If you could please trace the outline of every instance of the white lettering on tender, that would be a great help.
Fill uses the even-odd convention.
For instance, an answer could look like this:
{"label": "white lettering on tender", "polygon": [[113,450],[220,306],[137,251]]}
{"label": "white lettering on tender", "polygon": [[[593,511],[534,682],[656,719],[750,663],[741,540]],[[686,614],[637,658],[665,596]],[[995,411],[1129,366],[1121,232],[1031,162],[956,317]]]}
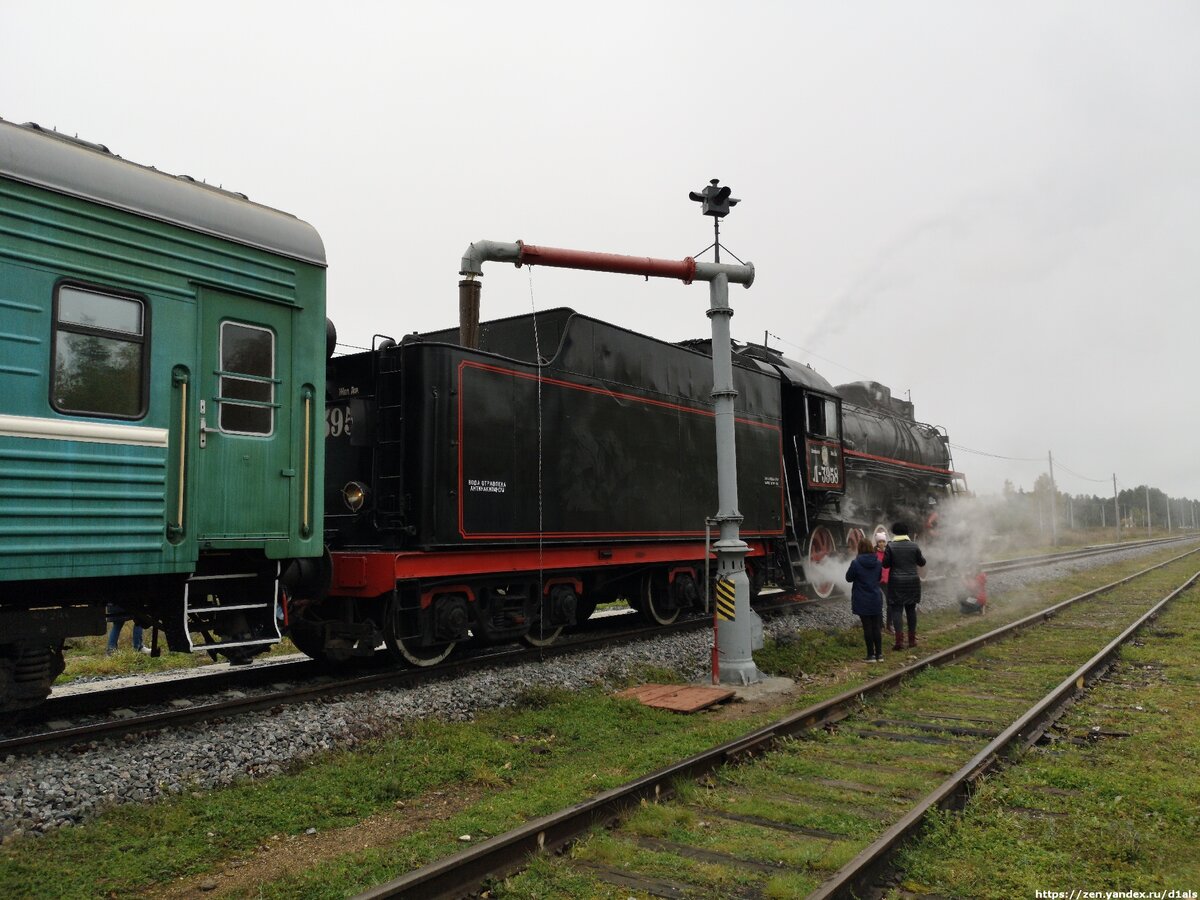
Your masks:
{"label": "white lettering on tender", "polygon": [[469,492],[499,493],[505,493],[507,488],[506,482],[494,480],[468,479],[467,482]]}

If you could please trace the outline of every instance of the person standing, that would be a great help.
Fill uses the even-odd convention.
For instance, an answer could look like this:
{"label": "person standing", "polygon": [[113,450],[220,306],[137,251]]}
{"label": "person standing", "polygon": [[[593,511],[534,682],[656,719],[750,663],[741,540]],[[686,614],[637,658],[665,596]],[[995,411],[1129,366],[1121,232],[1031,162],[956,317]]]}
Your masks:
{"label": "person standing", "polygon": [[860,538],[857,547],[858,554],[846,572],[846,580],[852,584],[851,597],[852,612],[861,618],[868,662],[882,662],[882,642],[881,631],[883,604],[879,586],[882,566],[869,541]]}
{"label": "person standing", "polygon": [[[120,605],[109,603],[106,607],[106,617],[111,623],[108,637],[106,654],[110,655],[116,652],[120,635],[125,622],[130,620],[130,617]],[[143,646],[144,629],[134,621],[132,629],[132,645],[135,652],[150,654],[150,649]]]}
{"label": "person standing", "polygon": [[908,630],[908,647],[915,647],[917,643],[917,607],[921,599],[921,583],[919,569],[927,564],[918,544],[909,537],[907,523],[898,522],[893,525],[893,538],[884,551],[882,565],[889,570],[888,595],[888,614],[895,631],[894,651],[904,649],[902,628],[906,617]]}
{"label": "person standing", "polygon": [[[888,540],[888,535],[883,526],[879,526],[873,534],[876,554],[882,565],[884,553]],[[880,588],[883,609],[886,613],[888,609],[887,590],[887,585],[889,578],[890,570],[884,567],[881,573]],[[889,635],[894,634],[890,614],[885,619],[884,624]]]}

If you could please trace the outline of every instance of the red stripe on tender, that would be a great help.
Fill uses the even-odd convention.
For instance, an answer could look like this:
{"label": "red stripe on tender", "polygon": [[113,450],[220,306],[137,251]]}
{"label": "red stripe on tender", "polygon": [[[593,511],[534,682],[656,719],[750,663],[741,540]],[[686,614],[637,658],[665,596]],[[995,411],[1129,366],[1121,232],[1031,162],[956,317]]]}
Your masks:
{"label": "red stripe on tender", "polygon": [[[453,550],[420,552],[335,552],[331,554],[333,563],[331,596],[374,597],[390,592],[398,581],[454,578],[485,575],[505,575],[543,571],[559,576],[563,571],[597,569],[618,566],[681,563],[704,560],[704,542],[674,542],[670,543],[587,546],[484,550]],[[749,541],[749,557],[766,556],[767,546],[762,542]]]}

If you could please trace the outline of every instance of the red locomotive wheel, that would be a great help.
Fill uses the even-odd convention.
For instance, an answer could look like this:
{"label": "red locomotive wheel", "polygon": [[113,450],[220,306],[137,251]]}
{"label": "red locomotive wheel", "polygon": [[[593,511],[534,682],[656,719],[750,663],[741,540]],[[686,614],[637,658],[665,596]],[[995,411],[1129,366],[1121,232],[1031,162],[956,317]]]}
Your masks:
{"label": "red locomotive wheel", "polygon": [[858,545],[859,541],[865,539],[865,534],[862,529],[855,527],[848,531],[846,539],[846,548],[849,555],[852,558],[858,555]]}
{"label": "red locomotive wheel", "polygon": [[[827,564],[832,563],[836,550],[836,542],[828,527],[822,525],[815,528],[811,534],[806,569],[811,587],[819,598],[826,600],[833,592],[836,583],[832,580],[820,580],[828,577]],[[814,578],[814,570],[821,573]]]}

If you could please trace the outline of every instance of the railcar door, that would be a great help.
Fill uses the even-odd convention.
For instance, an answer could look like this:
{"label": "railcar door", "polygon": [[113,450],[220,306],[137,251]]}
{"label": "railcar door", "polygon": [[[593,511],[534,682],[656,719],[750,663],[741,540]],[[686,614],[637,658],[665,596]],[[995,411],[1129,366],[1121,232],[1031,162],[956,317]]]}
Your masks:
{"label": "railcar door", "polygon": [[199,541],[244,542],[249,546],[262,546],[265,541],[288,538],[291,526],[300,520],[292,513],[298,476],[291,448],[293,431],[292,308],[209,289],[200,290],[201,321],[196,420],[199,433],[191,500],[194,525]]}

